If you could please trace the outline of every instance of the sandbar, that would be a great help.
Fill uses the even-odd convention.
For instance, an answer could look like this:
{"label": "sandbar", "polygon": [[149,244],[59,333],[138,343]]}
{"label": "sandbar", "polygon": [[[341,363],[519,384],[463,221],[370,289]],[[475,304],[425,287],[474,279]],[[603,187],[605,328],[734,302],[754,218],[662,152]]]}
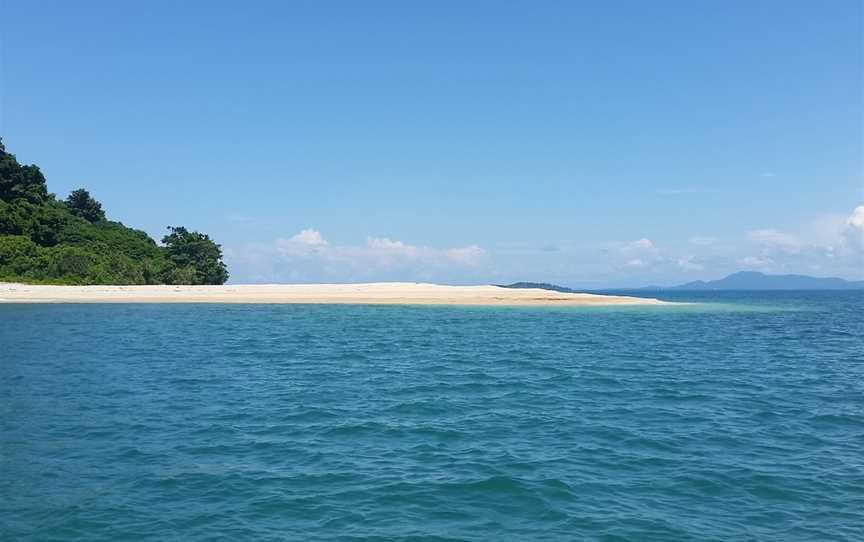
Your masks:
{"label": "sandbar", "polygon": [[662,305],[663,301],[650,298],[579,293],[564,293],[534,288],[516,289],[489,285],[457,286],[422,283],[391,282],[387,283],[341,284],[233,284],[214,286],[160,285],[112,286],[65,286],[0,283],[0,303],[226,303],[281,304],[383,304],[430,305],[539,306]]}

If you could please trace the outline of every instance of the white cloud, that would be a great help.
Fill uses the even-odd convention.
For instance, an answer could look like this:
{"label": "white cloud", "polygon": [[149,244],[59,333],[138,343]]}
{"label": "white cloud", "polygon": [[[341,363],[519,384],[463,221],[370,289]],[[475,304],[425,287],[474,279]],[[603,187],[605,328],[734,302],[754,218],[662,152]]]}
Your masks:
{"label": "white cloud", "polygon": [[369,237],[366,244],[370,250],[394,255],[402,255],[411,258],[416,257],[419,253],[419,248],[399,241],[394,241],[387,238],[377,238]]}
{"label": "white cloud", "polygon": [[752,241],[765,245],[779,247],[788,250],[796,250],[800,248],[801,242],[796,236],[784,233],[775,229],[762,229],[752,231],[748,233],[748,238]]}
{"label": "white cloud", "polygon": [[789,233],[772,228],[750,231],[746,237],[756,245],[757,253],[738,260],[739,265],[777,272],[817,272],[821,274],[835,274],[851,277],[860,277],[864,270],[864,211],[864,206],[857,206],[848,217],[833,215],[824,215],[801,225],[795,233]]}
{"label": "white cloud", "polygon": [[482,262],[487,257],[487,251],[476,245],[472,245],[464,247],[449,249],[444,252],[451,261],[468,265],[475,266]]}
{"label": "white cloud", "polygon": [[319,231],[314,229],[305,229],[290,238],[288,241],[311,246],[324,246],[328,244]]}
{"label": "white cloud", "polygon": [[757,256],[749,256],[738,259],[738,264],[746,269],[763,269],[771,267],[775,265],[775,262],[769,258]]}
{"label": "white cloud", "polygon": [[363,245],[331,245],[317,229],[306,229],[288,238],[278,238],[269,243],[257,243],[225,251],[238,280],[258,282],[311,282],[330,281],[339,282],[392,280],[423,281],[436,280],[440,281],[465,280],[471,276],[477,276],[485,270],[483,266],[488,256],[485,250],[476,245],[440,249],[414,245],[384,237],[369,237]]}
{"label": "white cloud", "polygon": [[864,205],[855,208],[852,214],[847,218],[844,229],[842,230],[843,244],[854,253],[860,254],[864,254]]}
{"label": "white cloud", "polygon": [[722,243],[715,237],[697,236],[686,238],[686,245],[664,244],[662,246],[647,238],[621,243],[608,254],[614,268],[631,277],[649,274],[653,276],[686,277],[695,273],[723,274],[740,270],[753,269],[773,273],[803,273],[860,278],[864,272],[864,206],[859,206],[848,216],[821,215],[790,230],[771,228],[754,229],[736,244],[727,239]]}
{"label": "white cloud", "polygon": [[272,245],[272,249],[283,257],[310,258],[316,257],[320,254],[327,248],[329,244],[323,237],[319,231],[314,229],[305,229],[289,238],[278,238],[273,241]]}
{"label": "white cloud", "polygon": [[678,267],[685,271],[699,271],[704,270],[704,265],[696,262],[694,256],[685,256],[677,259],[676,264],[677,262]]}
{"label": "white cloud", "polygon": [[656,248],[653,242],[646,238],[642,238],[635,241],[628,243],[624,248],[625,250],[636,251],[642,250],[649,251],[655,250]]}
{"label": "white cloud", "polygon": [[316,229],[311,228],[267,242],[225,248],[225,256],[235,281],[268,282],[355,282],[393,280],[464,283],[501,283],[519,280],[539,280],[574,286],[590,283],[600,286],[609,284],[630,285],[652,282],[661,284],[717,276],[740,270],[752,269],[773,273],[803,273],[864,279],[864,204],[845,214],[823,214],[788,229],[768,228],[755,229],[735,240],[728,236],[717,238],[700,235],[657,241],[644,237],[625,241],[601,243],[577,240],[561,241],[544,247],[539,240],[497,245],[494,255],[476,244],[442,247],[430,247],[384,236],[371,236],[354,244],[335,244]]}
{"label": "white cloud", "polygon": [[615,268],[634,271],[638,270],[655,271],[666,263],[666,257],[659,249],[654,242],[647,238],[641,238],[636,240],[618,244],[617,251],[610,252],[609,255]]}

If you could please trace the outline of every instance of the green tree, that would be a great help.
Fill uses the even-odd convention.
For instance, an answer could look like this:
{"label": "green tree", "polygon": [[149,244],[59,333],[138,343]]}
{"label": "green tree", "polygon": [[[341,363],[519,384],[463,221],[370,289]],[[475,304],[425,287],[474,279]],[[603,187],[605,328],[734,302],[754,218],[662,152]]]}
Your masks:
{"label": "green tree", "polygon": [[30,228],[28,232],[33,241],[42,246],[53,246],[59,244],[64,231],[72,222],[78,221],[78,219],[70,214],[61,203],[53,201],[49,204],[34,206],[30,214],[31,219]]}
{"label": "green tree", "polygon": [[47,249],[46,253],[48,264],[47,269],[49,277],[58,277],[63,278],[65,282],[79,283],[83,284],[88,282],[94,259],[93,255],[81,248],[70,246],[57,246]]}
{"label": "green tree", "polygon": [[97,269],[93,271],[97,283],[108,284],[145,284],[144,276],[141,268],[141,264],[136,262],[127,256],[116,252],[104,255],[101,262],[97,265]]}
{"label": "green tree", "polygon": [[35,203],[41,203],[49,199],[46,182],[44,177],[36,165],[22,166],[18,163],[14,155],[7,153],[0,137],[0,200],[10,202],[20,198]]}
{"label": "green tree", "polygon": [[[170,233],[162,238],[169,259],[175,269],[169,272],[171,283],[212,284],[224,284],[230,276],[222,259],[221,246],[212,241],[208,235],[194,231],[190,232],[186,228],[169,226]],[[189,269],[195,272],[190,273]]]}
{"label": "green tree", "polygon": [[37,265],[40,247],[34,243],[26,236],[19,236],[10,235],[6,236],[0,236],[0,277],[12,278],[20,275]]}
{"label": "green tree", "polygon": [[92,197],[86,189],[82,188],[72,191],[65,201],[66,205],[73,214],[92,223],[105,220],[105,214],[100,203]]}
{"label": "green tree", "polygon": [[0,200],[0,235],[22,235],[29,234],[32,222],[26,209],[22,209],[22,205],[31,205],[22,202],[10,203]]}
{"label": "green tree", "polygon": [[198,279],[196,269],[191,266],[184,267],[170,267],[162,278],[166,284],[175,284],[179,285],[196,284],[201,284]]}

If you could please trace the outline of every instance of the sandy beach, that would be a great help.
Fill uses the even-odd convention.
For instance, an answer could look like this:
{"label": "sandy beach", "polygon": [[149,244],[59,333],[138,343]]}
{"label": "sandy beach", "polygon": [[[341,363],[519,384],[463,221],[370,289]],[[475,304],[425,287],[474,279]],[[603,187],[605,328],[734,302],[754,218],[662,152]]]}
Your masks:
{"label": "sandy beach", "polygon": [[376,304],[546,306],[658,305],[664,303],[657,299],[589,294],[571,294],[539,289],[512,289],[489,285],[471,286],[454,286],[418,283],[317,284],[224,285],[220,286],[183,286],[161,285],[135,286],[59,286],[0,283],[0,303],[241,303]]}

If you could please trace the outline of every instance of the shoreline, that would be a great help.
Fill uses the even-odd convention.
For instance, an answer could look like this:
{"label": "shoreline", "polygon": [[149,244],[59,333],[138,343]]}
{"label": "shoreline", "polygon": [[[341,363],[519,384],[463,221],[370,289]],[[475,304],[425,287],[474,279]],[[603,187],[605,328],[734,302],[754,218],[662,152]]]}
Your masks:
{"label": "shoreline", "polygon": [[235,303],[258,304],[366,304],[389,305],[467,305],[490,306],[602,306],[625,305],[661,305],[670,304],[653,298],[579,293],[564,293],[534,288],[516,289],[489,285],[473,286],[452,286],[423,283],[391,282],[387,283],[339,284],[251,284],[194,286],[187,285],[79,286],[36,285],[13,283],[0,283],[0,304],[23,303]]}

